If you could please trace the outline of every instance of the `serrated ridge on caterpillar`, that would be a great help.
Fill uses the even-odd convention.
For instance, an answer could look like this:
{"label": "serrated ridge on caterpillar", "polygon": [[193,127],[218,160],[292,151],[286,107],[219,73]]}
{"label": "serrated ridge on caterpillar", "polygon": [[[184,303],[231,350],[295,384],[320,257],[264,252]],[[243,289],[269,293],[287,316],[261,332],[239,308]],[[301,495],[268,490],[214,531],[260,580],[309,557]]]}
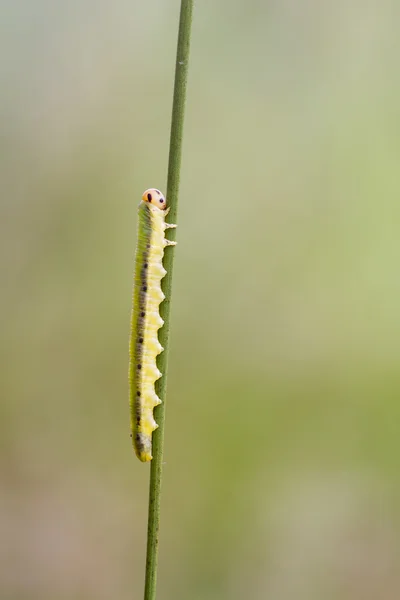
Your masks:
{"label": "serrated ridge on caterpillar", "polygon": [[165,324],[159,313],[159,307],[165,296],[161,288],[161,282],[166,273],[162,263],[165,248],[177,244],[165,238],[165,231],[176,226],[165,222],[165,218],[169,212],[164,195],[158,189],[150,189],[145,191],[138,209],[138,237],[136,250],[129,352],[129,377],[132,443],[139,459],[144,462],[152,460],[152,433],[158,426],[153,415],[154,407],[161,403],[155,391],[155,382],[163,375],[157,367],[156,358],[164,349],[158,339],[158,330]]}

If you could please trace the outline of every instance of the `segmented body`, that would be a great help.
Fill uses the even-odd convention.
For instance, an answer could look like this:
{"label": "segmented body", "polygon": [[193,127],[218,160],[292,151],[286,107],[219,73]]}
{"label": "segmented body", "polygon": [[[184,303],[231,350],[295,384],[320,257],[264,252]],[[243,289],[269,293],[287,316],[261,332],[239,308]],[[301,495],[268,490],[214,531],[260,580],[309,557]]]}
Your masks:
{"label": "segmented body", "polygon": [[160,283],[166,273],[162,261],[165,247],[176,243],[165,239],[165,230],[173,225],[164,222],[169,209],[165,209],[165,197],[157,190],[146,190],[139,205],[138,232],[135,265],[132,314],[131,320],[129,376],[132,442],[138,458],[144,462],[152,460],[152,433],[158,426],[154,419],[153,410],[161,402],[155,391],[155,383],[162,375],[156,366],[156,358],[163,350],[158,338],[158,331],[163,324],[158,308],[164,297]]}

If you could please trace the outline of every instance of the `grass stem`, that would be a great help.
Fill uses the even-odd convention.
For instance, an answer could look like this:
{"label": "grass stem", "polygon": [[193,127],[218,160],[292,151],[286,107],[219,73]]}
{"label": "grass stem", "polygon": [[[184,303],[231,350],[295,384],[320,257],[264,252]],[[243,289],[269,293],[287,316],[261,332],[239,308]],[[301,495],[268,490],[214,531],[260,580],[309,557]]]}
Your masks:
{"label": "grass stem", "polygon": [[[160,427],[153,433],[153,458],[151,462],[150,475],[147,546],[144,600],[155,600],[156,593],[160,517],[160,500],[162,475],[166,392],[170,325],[170,310],[173,264],[175,248],[167,248],[164,259],[164,266],[167,272],[162,284],[165,299],[160,308],[160,314],[164,321],[164,325],[159,333],[159,340],[164,349],[158,360],[158,367],[163,375],[156,385],[156,392],[162,402],[155,410],[155,418]],[[191,31],[193,0],[181,0],[180,18],[178,38],[170,140],[167,191],[167,202],[170,209],[168,220],[172,223],[177,223],[177,213],[181,164],[183,131]],[[170,238],[175,239],[175,229],[170,229]]]}

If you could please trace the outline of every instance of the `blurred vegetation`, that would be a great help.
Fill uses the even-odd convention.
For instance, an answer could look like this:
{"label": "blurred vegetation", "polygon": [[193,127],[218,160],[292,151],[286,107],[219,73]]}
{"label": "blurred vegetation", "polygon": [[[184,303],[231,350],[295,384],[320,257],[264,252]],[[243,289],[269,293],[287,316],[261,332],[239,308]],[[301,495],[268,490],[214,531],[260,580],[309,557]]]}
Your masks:
{"label": "blurred vegetation", "polygon": [[[223,600],[278,598],[282,600],[392,600],[400,596],[399,523],[400,320],[397,263],[399,252],[398,106],[400,98],[398,19],[400,8],[389,2],[268,1],[196,2],[181,191],[178,249],[176,253],[166,436],[159,585],[159,599]],[[9,600],[141,599],[143,591],[148,468],[135,459],[130,446],[127,381],[127,350],[137,203],[144,188],[165,188],[178,2],[26,1],[2,4],[2,198],[1,203],[2,309],[2,361],[0,527],[2,533],[0,596]]]}

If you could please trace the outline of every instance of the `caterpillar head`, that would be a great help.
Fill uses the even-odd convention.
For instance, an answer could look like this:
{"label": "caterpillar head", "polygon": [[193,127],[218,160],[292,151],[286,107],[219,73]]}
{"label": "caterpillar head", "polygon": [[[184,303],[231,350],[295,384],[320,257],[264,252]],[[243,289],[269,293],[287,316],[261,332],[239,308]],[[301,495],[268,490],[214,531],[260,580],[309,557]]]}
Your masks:
{"label": "caterpillar head", "polygon": [[166,209],[166,200],[163,194],[159,190],[154,188],[150,188],[145,191],[142,196],[142,201],[146,203],[150,204],[162,210]]}

